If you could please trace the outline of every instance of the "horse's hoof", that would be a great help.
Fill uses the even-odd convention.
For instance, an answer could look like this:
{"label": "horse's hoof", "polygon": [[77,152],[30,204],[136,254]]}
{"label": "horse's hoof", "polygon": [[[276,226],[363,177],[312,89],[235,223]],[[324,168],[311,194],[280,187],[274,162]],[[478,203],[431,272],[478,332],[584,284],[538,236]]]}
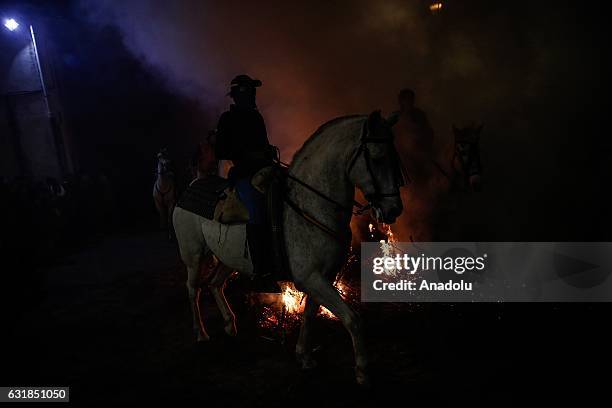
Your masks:
{"label": "horse's hoof", "polygon": [[356,381],[359,386],[363,388],[368,389],[371,387],[369,376],[364,368],[356,367],[355,370]]}
{"label": "horse's hoof", "polygon": [[317,361],[312,357],[310,353],[296,353],[296,357],[299,363],[302,370],[309,370],[313,369],[317,367]]}
{"label": "horse's hoof", "polygon": [[224,327],[224,330],[226,334],[232,337],[235,337],[237,334],[237,329],[235,324],[232,320],[231,322],[226,323]]}
{"label": "horse's hoof", "polygon": [[210,340],[210,338],[208,334],[204,333],[198,333],[196,340],[197,343],[206,342]]}

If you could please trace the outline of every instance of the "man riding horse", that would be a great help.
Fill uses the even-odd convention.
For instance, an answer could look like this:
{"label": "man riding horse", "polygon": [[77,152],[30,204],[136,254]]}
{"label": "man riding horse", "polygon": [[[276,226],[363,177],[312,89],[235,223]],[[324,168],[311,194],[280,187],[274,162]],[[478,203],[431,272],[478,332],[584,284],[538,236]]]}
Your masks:
{"label": "man riding horse", "polygon": [[280,288],[274,280],[273,267],[268,244],[269,238],[267,228],[265,196],[252,185],[251,180],[254,174],[263,168],[272,165],[273,155],[273,149],[269,143],[264,119],[256,107],[256,88],[263,84],[260,80],[253,79],[247,75],[238,75],[231,82],[229,95],[234,101],[229,110],[223,113],[218,121],[215,149],[215,153],[218,160],[231,160],[233,165],[228,175],[230,182],[234,185],[239,196],[249,210],[249,220],[246,228],[248,245],[254,268],[254,278],[253,283],[256,289],[267,292],[279,292]]}

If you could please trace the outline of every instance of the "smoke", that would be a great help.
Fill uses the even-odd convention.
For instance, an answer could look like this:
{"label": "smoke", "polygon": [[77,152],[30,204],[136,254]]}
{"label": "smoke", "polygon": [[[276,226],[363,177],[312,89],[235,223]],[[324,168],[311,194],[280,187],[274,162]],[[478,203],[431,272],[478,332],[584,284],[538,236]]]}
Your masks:
{"label": "smoke", "polygon": [[[492,5],[490,1],[444,2],[442,13],[432,14],[426,1],[387,0],[383,2],[360,0],[331,2],[245,1],[82,0],[79,6],[89,20],[101,26],[112,25],[119,29],[129,50],[154,71],[164,77],[169,88],[198,99],[212,120],[230,104],[226,94],[229,82],[235,74],[246,73],[263,81],[263,87],[258,89],[258,104],[266,120],[271,142],[280,146],[286,161],[319,125],[336,116],[382,109],[386,114],[396,109],[396,96],[400,88],[411,87],[417,91],[417,104],[428,113],[436,134],[436,143],[443,152],[451,141],[451,123],[484,122],[483,159],[492,193],[480,199],[480,207],[471,210],[485,218],[482,206],[498,206],[508,198],[507,189],[518,188],[507,174],[518,156],[530,164],[518,170],[531,177],[555,166],[555,159],[546,160],[550,136],[534,124],[534,118],[549,117],[560,107],[557,90],[562,83],[566,93],[574,93],[567,84],[587,55],[578,55],[579,41],[570,33],[560,36],[571,14],[530,2]],[[407,209],[409,218],[418,220],[420,209],[431,205],[413,195]],[[493,225],[486,219],[482,224]]]}
{"label": "smoke", "polygon": [[[415,87],[423,104],[430,105],[438,114],[443,108],[436,83],[482,78],[487,69],[477,47],[465,33],[455,33],[438,45],[433,26],[437,17],[429,14],[425,3],[399,1],[371,2],[367,1],[329,2],[318,6],[312,2],[175,1],[147,0],[120,1],[110,0],[86,1],[81,4],[90,19],[100,24],[113,24],[121,30],[127,47],[153,69],[166,77],[169,86],[199,99],[208,111],[221,112],[229,102],[225,96],[229,82],[234,75],[245,72],[264,81],[259,97],[260,108],[267,120],[272,140],[282,147],[287,156],[291,155],[309,134],[325,121],[340,115],[383,108],[388,112],[396,108],[395,97],[401,86]],[[480,116],[483,112],[475,110],[474,115]]]}

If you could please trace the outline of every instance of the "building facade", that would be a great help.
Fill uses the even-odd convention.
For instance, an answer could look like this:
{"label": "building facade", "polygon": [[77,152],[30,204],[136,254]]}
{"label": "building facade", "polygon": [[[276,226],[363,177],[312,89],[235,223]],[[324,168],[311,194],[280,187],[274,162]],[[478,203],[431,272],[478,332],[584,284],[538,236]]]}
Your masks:
{"label": "building facade", "polygon": [[57,85],[53,72],[48,44],[37,35],[35,47],[30,29],[27,25],[23,24],[11,31],[1,27],[0,34],[0,175],[7,179],[23,176],[38,180],[50,177],[60,179],[71,172],[70,156],[61,123],[61,112],[57,89]]}

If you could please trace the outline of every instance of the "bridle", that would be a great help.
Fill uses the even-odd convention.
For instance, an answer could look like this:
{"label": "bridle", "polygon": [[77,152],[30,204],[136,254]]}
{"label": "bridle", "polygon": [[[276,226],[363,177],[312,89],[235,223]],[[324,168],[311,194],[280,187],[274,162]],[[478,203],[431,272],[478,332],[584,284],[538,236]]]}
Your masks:
{"label": "bridle", "polygon": [[368,147],[368,143],[389,144],[393,144],[393,138],[378,138],[370,137],[367,128],[370,121],[366,120],[363,125],[361,133],[360,144],[353,154],[351,159],[347,167],[347,174],[350,174],[360,155],[363,155],[367,172],[374,189],[373,193],[363,194],[370,204],[382,198],[397,197],[401,196],[400,188],[406,184],[407,177],[396,149],[391,149],[393,155],[390,158],[394,167],[394,181],[396,182],[392,191],[388,192],[382,192],[378,181],[374,175],[372,168],[372,161],[370,151]]}
{"label": "bridle", "polygon": [[[458,140],[456,138],[453,150],[453,154],[450,160],[451,169],[455,168],[456,161],[458,161],[462,169],[456,171],[461,171],[466,180],[472,176],[481,174],[482,170],[480,158],[478,141],[462,139]],[[430,159],[435,168],[450,182],[452,182],[451,175],[449,175],[435,159]],[[463,147],[464,144],[468,147]]]}
{"label": "bridle", "polygon": [[160,157],[162,158],[158,158],[158,168],[157,172],[156,172],[158,176],[162,176],[167,174],[171,174],[173,173],[171,169],[170,170],[169,162],[166,158]]}
{"label": "bridle", "polygon": [[[163,176],[168,176],[173,179],[174,174],[172,170],[169,165],[169,161],[163,157],[158,157],[158,165],[156,173],[158,177]],[[154,186],[155,190],[163,197],[167,194],[174,189],[172,185],[165,191],[163,191],[158,187],[159,179],[156,179]]]}
{"label": "bridle", "polygon": [[454,158],[458,158],[465,176],[467,178],[471,177],[471,176],[480,174],[481,170],[479,147],[477,143],[473,141],[460,141],[456,142]]}
{"label": "bridle", "polygon": [[[387,197],[398,197],[401,195],[399,188],[404,185],[407,178],[406,174],[396,150],[392,148],[393,154],[394,174],[394,178],[397,182],[394,189],[390,192],[381,192],[380,186],[373,173],[370,152],[368,148],[368,143],[393,143],[393,138],[375,138],[369,137],[368,126],[369,122],[367,119],[363,125],[360,138],[360,143],[351,158],[346,170],[349,175],[360,155],[363,155],[368,173],[374,187],[374,192],[366,194],[365,197],[369,203],[365,205],[353,199],[353,206],[349,208],[292,175],[285,173],[285,176],[310,191],[334,205],[337,209],[353,215],[361,215],[369,210],[373,208],[372,203],[379,199]],[[336,232],[319,221],[313,216],[302,209],[285,194],[285,202],[295,211],[306,220],[337,240],[342,241],[342,239]],[[281,161],[277,153],[276,163],[285,168],[289,168],[288,164]],[[357,209],[353,211],[356,206]]]}

